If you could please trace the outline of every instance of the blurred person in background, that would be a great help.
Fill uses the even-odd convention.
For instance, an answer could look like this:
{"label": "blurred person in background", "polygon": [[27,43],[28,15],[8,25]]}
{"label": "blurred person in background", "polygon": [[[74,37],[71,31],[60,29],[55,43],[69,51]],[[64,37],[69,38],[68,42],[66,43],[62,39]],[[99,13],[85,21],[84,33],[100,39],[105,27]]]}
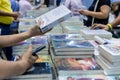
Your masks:
{"label": "blurred person in background", "polygon": [[84,25],[89,27],[92,26],[93,23],[96,23],[107,24],[108,22],[110,10],[110,6],[111,2],[110,0],[93,0],[93,2],[89,8],[90,9],[86,10],[82,9],[76,11],[83,15],[87,16],[87,20],[84,20]]}
{"label": "blurred person in background", "polygon": [[76,10],[79,9],[87,8],[83,5],[82,0],[65,0],[65,6],[72,11],[73,15],[79,15],[78,11],[77,13]]}
{"label": "blurred person in background", "polygon": [[20,11],[20,16],[21,18],[26,16],[26,11],[28,10],[32,10],[33,8],[32,4],[29,2],[32,0],[19,0],[19,4],[20,8],[19,13]]}
{"label": "blurred person in background", "polygon": [[[10,26],[13,21],[13,20],[17,20],[17,19],[19,15],[19,13],[17,12],[13,12],[11,8],[11,4],[10,0],[0,0],[0,23],[1,35],[10,35],[11,33]],[[8,60],[12,60],[12,47],[8,46],[9,47],[3,48],[3,50],[5,53]]]}
{"label": "blurred person in background", "polygon": [[[12,24],[10,25],[11,33],[13,34],[17,34],[18,32],[19,22],[18,18],[17,20],[13,20]],[[15,12],[19,12],[19,4],[17,0],[11,0],[11,7],[14,13]]]}

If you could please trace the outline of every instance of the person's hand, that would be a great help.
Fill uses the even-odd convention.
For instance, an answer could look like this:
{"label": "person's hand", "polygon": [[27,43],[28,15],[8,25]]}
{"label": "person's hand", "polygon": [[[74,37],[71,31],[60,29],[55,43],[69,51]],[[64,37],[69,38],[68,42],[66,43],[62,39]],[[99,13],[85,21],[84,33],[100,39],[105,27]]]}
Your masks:
{"label": "person's hand", "polygon": [[20,14],[17,12],[13,12],[13,16],[14,20],[18,20],[16,19],[18,18]]}
{"label": "person's hand", "polygon": [[32,66],[38,58],[38,56],[32,56],[32,45],[30,45],[28,50],[22,55],[20,57],[18,61],[20,61],[22,65],[25,70],[25,71],[31,68]]}
{"label": "person's hand", "polygon": [[109,28],[107,25],[99,24],[93,24],[91,28],[92,29],[100,28],[106,30],[110,29]]}
{"label": "person's hand", "polygon": [[38,20],[38,21],[35,26],[31,28],[28,32],[30,36],[31,37],[35,36],[42,35],[50,31],[51,29],[44,33],[40,30],[41,20],[42,19]]}
{"label": "person's hand", "polygon": [[87,10],[82,9],[80,10],[75,10],[78,12],[83,15],[88,16],[89,15],[89,11]]}

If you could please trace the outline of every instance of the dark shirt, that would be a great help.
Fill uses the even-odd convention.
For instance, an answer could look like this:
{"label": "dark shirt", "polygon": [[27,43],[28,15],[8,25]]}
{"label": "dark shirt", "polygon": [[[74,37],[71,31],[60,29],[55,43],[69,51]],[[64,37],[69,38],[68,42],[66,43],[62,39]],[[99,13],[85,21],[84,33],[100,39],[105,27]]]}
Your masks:
{"label": "dark shirt", "polygon": [[[97,7],[95,12],[100,12],[100,8],[104,5],[106,5],[110,6],[111,3],[110,0],[99,0]],[[102,19],[94,18],[94,22],[93,23],[97,23],[106,24],[108,23],[108,19],[109,17],[105,19]],[[87,16],[88,20],[86,22],[84,19],[84,25],[87,26],[92,26],[92,19],[94,17],[90,16]],[[95,6],[98,0],[94,0],[92,4],[89,8],[88,10],[90,11],[94,11]]]}

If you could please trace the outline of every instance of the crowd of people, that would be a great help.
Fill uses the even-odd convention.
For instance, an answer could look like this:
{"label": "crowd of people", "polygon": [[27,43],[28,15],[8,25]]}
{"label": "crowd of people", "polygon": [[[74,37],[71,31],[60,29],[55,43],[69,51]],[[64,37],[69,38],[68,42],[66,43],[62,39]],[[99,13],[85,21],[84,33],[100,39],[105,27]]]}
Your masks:
{"label": "crowd of people", "polygon": [[[17,61],[13,62],[12,59],[13,59],[12,52],[12,45],[13,45],[28,38],[39,35],[42,35],[46,33],[42,33],[39,29],[40,21],[33,27],[28,31],[27,32],[19,33],[18,30],[19,22],[18,18],[21,17],[25,17],[26,11],[29,10],[33,9],[33,7],[31,3],[30,4],[31,0],[0,0],[0,27],[1,31],[0,42],[0,63],[0,79],[8,78],[12,76],[19,75],[23,73],[27,70],[33,65],[37,58],[37,56],[32,56],[31,54],[32,50],[32,46],[30,44],[30,46],[26,52],[21,56],[20,57]],[[115,2],[111,3],[111,0],[91,0],[93,1],[89,7],[88,9],[86,5],[85,6],[85,1],[90,2],[86,0],[65,0],[64,3],[64,5],[74,13],[78,15],[77,16],[80,14],[86,16],[87,18],[88,19],[84,20],[84,25],[88,27],[91,27],[91,29],[95,29],[97,28],[107,30],[111,30],[115,27],[120,24],[120,15],[119,17],[120,11],[120,2],[119,0]],[[112,11],[115,16],[115,20],[113,22],[109,23],[109,13]],[[49,1],[51,0],[44,0],[42,4],[42,5],[46,5],[46,7],[49,7]],[[59,6],[62,0],[56,0],[56,6]],[[4,58],[2,54],[5,54],[7,60],[4,60]]]}

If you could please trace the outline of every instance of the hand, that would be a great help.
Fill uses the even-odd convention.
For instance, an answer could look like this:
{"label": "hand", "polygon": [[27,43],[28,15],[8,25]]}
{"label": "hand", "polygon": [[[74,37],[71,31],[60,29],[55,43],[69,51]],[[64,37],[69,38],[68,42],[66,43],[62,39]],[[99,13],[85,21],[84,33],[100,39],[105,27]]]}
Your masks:
{"label": "hand", "polygon": [[91,29],[100,28],[106,30],[110,29],[109,28],[107,25],[99,24],[93,24],[91,28]]}
{"label": "hand", "polygon": [[32,56],[32,45],[30,45],[28,50],[20,57],[18,61],[21,61],[21,64],[24,66],[25,70],[25,71],[31,68],[33,64],[34,64],[38,57],[36,56]]}
{"label": "hand", "polygon": [[86,10],[82,10],[84,9],[80,10],[76,10],[81,14],[87,16],[89,15],[90,11]]}
{"label": "hand", "polygon": [[41,23],[41,19],[39,19],[36,25],[29,30],[28,32],[30,36],[31,37],[39,35],[42,35],[50,31],[51,29],[44,33],[41,31],[39,27],[40,27]]}
{"label": "hand", "polygon": [[13,12],[13,16],[16,21],[17,19],[18,18],[20,14],[17,12]]}

